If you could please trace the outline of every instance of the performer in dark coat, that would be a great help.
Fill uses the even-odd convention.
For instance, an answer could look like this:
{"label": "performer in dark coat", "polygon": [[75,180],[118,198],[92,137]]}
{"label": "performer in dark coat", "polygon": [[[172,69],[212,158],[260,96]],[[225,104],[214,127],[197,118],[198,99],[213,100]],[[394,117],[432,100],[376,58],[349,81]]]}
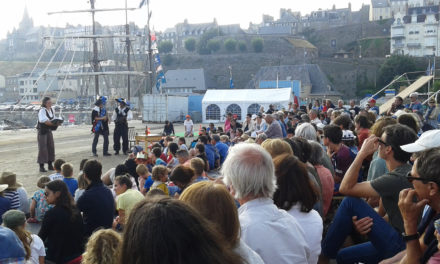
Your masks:
{"label": "performer in dark coat", "polygon": [[109,140],[108,139],[109,134],[108,119],[108,115],[105,106],[107,98],[101,96],[95,103],[95,107],[92,112],[92,118],[91,116],[93,126],[91,131],[94,133],[94,137],[92,147],[92,156],[98,157],[96,149],[100,134],[104,137],[103,149],[103,156],[112,156],[108,151]]}
{"label": "performer in dark coat", "polygon": [[39,110],[37,127],[38,133],[37,139],[38,141],[38,156],[37,161],[40,167],[40,172],[47,172],[44,167],[44,163],[48,163],[48,170],[54,170],[52,163],[55,159],[55,149],[52,131],[56,129],[60,123],[54,122],[55,118],[55,113],[52,107],[52,102],[50,97],[44,97],[42,101],[41,109]]}
{"label": "performer in dark coat", "polygon": [[123,142],[122,149],[124,154],[127,154],[128,148],[128,121],[132,120],[133,116],[132,112],[126,102],[123,98],[115,99],[119,104],[119,106],[115,108],[114,113],[113,111],[112,119],[115,123],[114,137],[114,147],[115,155],[118,155],[121,148],[120,142],[121,136]]}

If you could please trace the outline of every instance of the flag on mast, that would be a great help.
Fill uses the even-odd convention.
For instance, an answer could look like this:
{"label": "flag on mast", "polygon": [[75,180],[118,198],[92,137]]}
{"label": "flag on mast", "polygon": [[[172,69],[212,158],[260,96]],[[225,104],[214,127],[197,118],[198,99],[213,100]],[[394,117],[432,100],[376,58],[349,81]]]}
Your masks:
{"label": "flag on mast", "polygon": [[162,84],[166,83],[166,80],[163,68],[160,57],[158,48],[157,47],[157,39],[154,32],[151,33],[151,38],[152,44],[151,46],[153,51],[154,61],[154,65],[156,76],[156,88],[158,92],[160,92]]}

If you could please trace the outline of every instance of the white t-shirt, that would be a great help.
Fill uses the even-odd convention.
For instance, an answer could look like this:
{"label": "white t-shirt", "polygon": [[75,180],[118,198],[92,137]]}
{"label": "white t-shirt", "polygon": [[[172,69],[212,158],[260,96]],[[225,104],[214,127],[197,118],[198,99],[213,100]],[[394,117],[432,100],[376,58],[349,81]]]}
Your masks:
{"label": "white t-shirt", "polygon": [[186,132],[191,132],[192,130],[193,125],[193,121],[191,120],[185,120],[184,123],[184,127],[185,125]]}
{"label": "white t-shirt", "polygon": [[319,256],[321,252],[321,242],[323,231],[323,221],[319,213],[315,210],[311,210],[310,212],[306,213],[300,211],[300,205],[301,204],[297,203],[287,212],[295,218],[303,230],[305,234],[308,234],[304,237],[310,248],[310,254],[309,263],[317,263]]}
{"label": "white t-shirt", "polygon": [[43,242],[40,237],[34,234],[31,234],[32,240],[33,240],[31,244],[31,256],[29,260],[27,260],[26,264],[39,264],[39,257],[42,256],[46,256],[45,247]]}
{"label": "white t-shirt", "polygon": [[58,173],[51,174],[49,177],[51,181],[58,180],[63,180],[64,178],[64,176],[60,173],[56,172]]}

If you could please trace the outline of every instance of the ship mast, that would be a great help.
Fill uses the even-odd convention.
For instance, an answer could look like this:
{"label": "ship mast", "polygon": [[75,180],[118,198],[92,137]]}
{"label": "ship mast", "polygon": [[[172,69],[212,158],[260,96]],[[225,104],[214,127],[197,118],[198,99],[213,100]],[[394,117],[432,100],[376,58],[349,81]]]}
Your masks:
{"label": "ship mast", "polygon": [[[92,38],[93,52],[93,58],[91,62],[94,74],[90,75],[94,75],[95,91],[95,95],[99,95],[99,76],[104,74],[99,74],[100,70],[100,61],[98,58],[98,50],[97,39],[101,36],[97,35],[96,36],[95,12],[120,11],[126,11],[126,38],[127,56],[128,72],[127,76],[128,80],[128,99],[130,99],[130,52],[130,48],[129,29],[127,11],[132,11],[138,8],[127,8],[127,1],[125,1],[125,8],[98,9],[95,9],[95,0],[90,0],[91,9],[81,10],[61,11],[53,12],[49,12],[48,15],[56,14],[69,13],[79,13],[90,12],[92,15],[92,36],[77,36],[83,38]],[[102,36],[105,37],[121,37],[119,36]],[[141,73],[137,75],[144,75]]]}
{"label": "ship mast", "polygon": [[[93,57],[92,64],[94,72],[99,72],[99,63],[98,56],[97,39],[93,37]],[[90,0],[91,9],[92,17],[92,34],[96,36],[95,13],[95,0]],[[99,75],[95,75],[94,77],[95,83],[95,96],[99,96]]]}

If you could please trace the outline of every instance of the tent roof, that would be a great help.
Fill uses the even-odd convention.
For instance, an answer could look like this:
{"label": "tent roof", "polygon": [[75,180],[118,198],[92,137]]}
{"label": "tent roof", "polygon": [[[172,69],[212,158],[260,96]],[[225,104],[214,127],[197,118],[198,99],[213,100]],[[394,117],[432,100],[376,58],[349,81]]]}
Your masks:
{"label": "tent roof", "polygon": [[292,92],[290,88],[283,88],[279,89],[243,89],[213,90],[207,90],[203,99],[202,103],[242,103],[270,103],[283,102],[291,100]]}

